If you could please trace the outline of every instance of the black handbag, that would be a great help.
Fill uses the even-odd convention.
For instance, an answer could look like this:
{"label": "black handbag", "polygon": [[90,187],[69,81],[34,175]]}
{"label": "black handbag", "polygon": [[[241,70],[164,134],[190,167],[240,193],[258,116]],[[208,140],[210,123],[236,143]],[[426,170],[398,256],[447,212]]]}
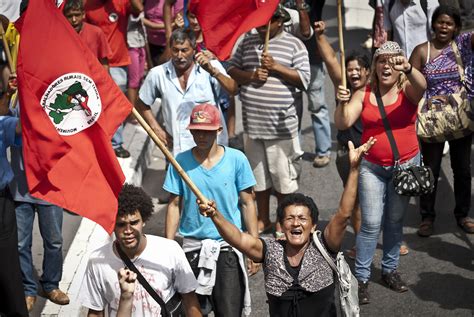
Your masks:
{"label": "black handbag", "polygon": [[118,243],[116,241],[115,246],[117,251],[120,257],[127,267],[131,270],[137,274],[137,278],[139,282],[156,302],[160,305],[161,309],[161,317],[185,317],[181,297],[179,293],[177,292],[165,303],[161,297],[157,293],[143,276],[133,263],[123,251]]}
{"label": "black handbag", "polygon": [[397,194],[407,196],[418,196],[431,193],[434,189],[434,177],[432,171],[429,167],[423,165],[422,160],[421,161],[421,166],[412,164],[404,167],[400,166],[399,162],[400,156],[398,150],[385,110],[379,91],[378,90],[375,94],[379,110],[390,145],[392,149],[393,157],[395,163],[393,171],[393,183]]}

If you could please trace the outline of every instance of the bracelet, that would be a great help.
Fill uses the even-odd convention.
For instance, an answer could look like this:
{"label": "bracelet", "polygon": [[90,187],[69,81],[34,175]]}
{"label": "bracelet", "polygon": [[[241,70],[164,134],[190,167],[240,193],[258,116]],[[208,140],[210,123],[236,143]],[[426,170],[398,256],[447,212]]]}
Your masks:
{"label": "bracelet", "polygon": [[404,70],[405,75],[407,75],[411,74],[413,66],[412,65],[411,63],[410,66],[409,70],[405,71]]}

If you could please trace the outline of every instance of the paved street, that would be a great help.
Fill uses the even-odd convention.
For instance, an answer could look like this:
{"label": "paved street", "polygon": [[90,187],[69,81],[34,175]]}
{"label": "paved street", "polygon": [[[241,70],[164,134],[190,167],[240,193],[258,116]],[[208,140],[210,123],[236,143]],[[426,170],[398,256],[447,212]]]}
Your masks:
{"label": "paved street", "polygon": [[[408,283],[410,290],[403,294],[397,294],[383,286],[380,281],[380,264],[381,250],[379,245],[374,262],[370,287],[372,304],[362,307],[362,316],[474,316],[474,235],[469,236],[463,233],[456,225],[452,213],[454,202],[449,154],[443,160],[437,204],[438,218],[435,225],[435,235],[429,238],[419,238],[416,234],[419,221],[417,200],[412,199],[405,221],[404,238],[410,250],[409,254],[402,258],[399,269],[403,277]],[[305,153],[299,191],[314,198],[321,212],[319,228],[323,229],[328,220],[337,208],[342,190],[342,185],[339,179],[334,161],[336,142],[333,141],[332,155],[333,159],[328,167],[321,169],[312,168],[312,160],[314,156],[314,142],[309,115],[305,109],[301,139]],[[156,149],[151,164],[144,177],[143,186],[154,198],[164,197],[161,187],[164,175],[164,160],[160,152]],[[260,271],[256,276],[250,278],[252,297],[252,317],[268,316],[263,280],[263,275]],[[162,235],[164,227],[165,204],[157,204],[155,214],[146,226],[146,233]],[[361,44],[366,38],[368,30],[352,28],[345,33],[346,55],[353,49],[359,49]],[[335,5],[336,0],[327,0],[323,17],[327,21],[329,38],[335,43],[337,31]],[[79,217],[65,216],[64,223],[65,247],[64,254],[67,253],[79,225]],[[36,268],[40,271],[42,254],[41,244],[35,242],[42,240],[36,231],[33,254]],[[330,107],[331,121],[334,108],[334,95],[329,78],[326,79],[326,99]],[[43,311],[44,300],[40,300],[31,316],[54,316]],[[346,235],[343,249],[350,248],[354,243],[354,236],[350,228]],[[372,20],[367,13],[358,16],[358,19]],[[272,199],[272,210],[276,209],[276,201]],[[354,0],[354,2],[366,3],[366,0]],[[73,316],[60,312],[58,316]],[[335,131],[333,126],[333,140],[335,139]],[[273,211],[272,219],[276,219]],[[349,260],[351,267],[354,262]]]}

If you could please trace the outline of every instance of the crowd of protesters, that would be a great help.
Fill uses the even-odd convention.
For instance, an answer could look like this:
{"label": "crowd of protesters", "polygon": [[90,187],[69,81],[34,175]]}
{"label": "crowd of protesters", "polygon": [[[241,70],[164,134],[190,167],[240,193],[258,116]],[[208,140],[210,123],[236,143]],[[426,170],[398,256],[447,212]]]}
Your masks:
{"label": "crowd of protesters", "polygon": [[[229,60],[221,61],[207,48],[198,19],[184,7],[184,0],[67,0],[59,6],[62,13],[191,179],[210,201],[199,201],[174,166],[168,166],[163,187],[168,193],[165,237],[143,234],[143,227],[154,211],[150,197],[140,188],[126,184],[119,197],[114,241],[93,252],[88,264],[80,297],[90,316],[159,316],[165,306],[154,299],[157,295],[169,307],[178,293],[181,298],[180,314],[188,316],[238,316],[250,314],[249,278],[263,266],[270,316],[335,316],[335,283],[331,268],[312,241],[318,223],[318,210],[312,198],[297,193],[303,153],[300,142],[304,93],[307,97],[315,145],[313,167],[324,168],[331,162],[331,128],[325,90],[334,88],[337,106],[333,117],[337,131],[336,167],[344,187],[339,208],[323,231],[314,236],[335,259],[340,249],[349,218],[356,235],[355,246],[346,252],[347,257],[355,259],[354,274],[358,281],[359,304],[370,304],[369,284],[372,264],[379,235],[383,232],[381,271],[383,283],[396,293],[409,290],[398,271],[399,257],[410,252],[403,242],[403,221],[410,197],[395,193],[392,174],[395,165],[425,164],[433,170],[435,182],[434,192],[420,197],[419,237],[430,237],[434,232],[436,192],[442,157],[449,150],[454,177],[455,215],[457,225],[466,233],[474,234],[474,219],[469,217],[471,205],[471,134],[447,142],[429,143],[417,138],[416,123],[418,104],[423,97],[452,94],[465,87],[469,101],[474,106],[473,67],[474,32],[461,32],[463,22],[471,23],[474,12],[470,1],[440,0],[385,0],[374,18],[374,29],[383,24],[383,36],[374,31],[371,56],[365,51],[351,53],[345,60],[346,74],[341,74],[340,61],[325,35],[325,23],[321,20],[324,1],[281,1],[269,22],[241,36]],[[0,315],[23,316],[32,311],[39,294],[59,305],[69,305],[69,296],[58,288],[62,273],[62,208],[30,196],[26,180],[21,145],[20,103],[10,103],[17,87],[15,74],[3,66],[0,108],[0,247],[10,260],[0,268],[0,296],[11,299],[0,306]],[[44,249],[43,271],[37,286],[31,253],[34,220],[37,215]],[[399,151],[400,160],[395,162],[377,104],[381,99]],[[126,159],[131,155],[123,145],[122,124],[111,140],[116,157]],[[243,146],[236,146],[236,97],[240,100],[243,123]],[[270,195],[276,196],[278,202],[277,219],[270,219]],[[334,87],[325,87],[325,74],[330,77]],[[177,235],[184,238],[182,246],[173,241]],[[138,277],[124,258],[138,268]],[[138,124],[132,116],[123,124]],[[151,286],[152,292],[140,280],[144,277]],[[463,66],[463,77],[459,72],[459,59]],[[274,238],[259,236],[273,232]],[[348,85],[342,86],[344,75]]]}

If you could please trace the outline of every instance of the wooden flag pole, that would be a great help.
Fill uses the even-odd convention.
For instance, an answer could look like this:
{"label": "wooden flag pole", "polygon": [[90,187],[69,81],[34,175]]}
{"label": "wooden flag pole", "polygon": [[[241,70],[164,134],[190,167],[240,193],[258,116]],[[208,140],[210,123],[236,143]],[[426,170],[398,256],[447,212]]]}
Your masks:
{"label": "wooden flag pole", "polygon": [[165,156],[166,158],[173,166],[185,182],[196,196],[202,203],[207,204],[208,200],[201,192],[182,168],[170,152],[149,125],[135,108],[133,108],[132,113],[154,142],[158,146]]}
{"label": "wooden flag pole", "polygon": [[266,32],[265,37],[264,48],[263,52],[266,53],[268,53],[268,49],[269,43],[270,35],[271,19],[268,23]]}
{"label": "wooden flag pole", "polygon": [[338,0],[337,2],[337,6],[338,28],[338,32],[339,40],[340,54],[341,76],[341,85],[345,87],[347,86],[346,74],[345,55],[344,47],[343,30],[342,8],[342,0]]}
{"label": "wooden flag pole", "polygon": [[5,30],[3,26],[3,23],[0,23],[0,35],[2,38],[2,40],[6,57],[7,57],[7,61],[10,69],[12,73],[15,73],[15,67],[14,67],[12,58],[11,53],[8,47],[9,47],[6,39]]}

